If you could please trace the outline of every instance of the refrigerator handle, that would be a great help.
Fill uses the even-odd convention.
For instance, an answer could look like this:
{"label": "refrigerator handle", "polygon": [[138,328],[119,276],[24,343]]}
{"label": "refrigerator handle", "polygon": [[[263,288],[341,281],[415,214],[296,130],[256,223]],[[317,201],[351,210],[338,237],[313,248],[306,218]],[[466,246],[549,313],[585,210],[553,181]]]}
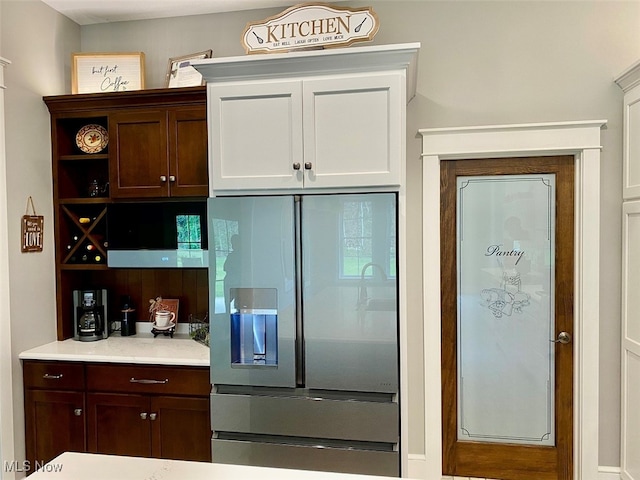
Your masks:
{"label": "refrigerator handle", "polygon": [[301,203],[302,199],[300,195],[294,195],[294,224],[295,248],[294,252],[295,270],[295,318],[296,331],[295,338],[295,349],[296,355],[295,359],[296,379],[296,383],[298,387],[304,387],[305,383],[305,375],[303,321],[302,302],[302,289],[303,285],[302,272],[302,247],[301,228],[302,210]]}

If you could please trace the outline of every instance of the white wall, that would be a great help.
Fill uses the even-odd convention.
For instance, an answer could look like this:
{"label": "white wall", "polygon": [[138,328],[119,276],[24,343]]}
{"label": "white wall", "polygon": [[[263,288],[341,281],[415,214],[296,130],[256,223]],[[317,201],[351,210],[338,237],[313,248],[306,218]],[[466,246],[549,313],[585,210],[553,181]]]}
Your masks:
{"label": "white wall", "polygon": [[[409,256],[417,260],[410,263],[410,364],[409,405],[411,418],[409,452],[418,455],[424,452],[421,290],[421,181],[420,142],[416,135],[418,128],[594,119],[608,119],[608,128],[603,131],[601,233],[600,465],[619,465],[620,290],[622,94],[612,79],[640,57],[640,2],[560,1],[547,2],[413,1],[346,2],[354,6],[373,5],[382,25],[374,41],[379,44],[421,41],[417,95],[408,107],[408,218],[411,242]],[[82,51],[145,51],[148,88],[162,87],[168,58],[212,48],[215,56],[244,55],[239,37],[247,21],[258,20],[282,10],[276,9],[78,27],[31,0],[3,0],[1,54],[14,62],[7,74],[7,147],[10,238],[15,238],[18,222],[28,195],[33,194],[37,209],[46,215],[46,225],[51,225],[50,152],[46,109],[39,98],[44,94],[70,93],[68,52],[77,50],[80,39]],[[11,245],[12,315],[14,354],[54,335],[52,239],[48,236],[44,254],[22,255]]]}
{"label": "white wall", "polygon": [[[23,350],[55,340],[55,286],[50,131],[49,116],[41,96],[62,93],[69,88],[71,52],[80,49],[80,30],[77,25],[37,0],[1,0],[0,54],[13,62],[5,71],[5,116],[8,238],[10,279],[9,292],[11,307],[10,316],[11,320],[15,458],[21,462],[24,458],[24,416],[21,366],[17,356]],[[20,220],[25,211],[28,196],[32,196],[38,215],[44,215],[44,251],[40,253],[20,253]]]}
{"label": "white wall", "polygon": [[[5,137],[4,130],[4,69],[10,62],[0,56],[0,462],[3,466],[6,461],[11,461],[15,458],[13,436],[13,410],[11,365],[12,361],[10,313],[9,276],[8,243],[6,197],[7,186],[6,177]],[[7,480],[14,478],[14,474],[7,472],[0,471],[0,478]],[[3,11],[0,7],[0,24]]]}

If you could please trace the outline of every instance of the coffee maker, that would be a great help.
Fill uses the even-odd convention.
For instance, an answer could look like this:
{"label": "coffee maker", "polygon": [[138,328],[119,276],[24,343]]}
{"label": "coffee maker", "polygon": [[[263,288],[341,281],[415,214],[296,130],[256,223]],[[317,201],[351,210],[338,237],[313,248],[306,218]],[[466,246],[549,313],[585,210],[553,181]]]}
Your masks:
{"label": "coffee maker", "polygon": [[73,290],[74,316],[74,339],[81,341],[94,341],[107,338],[109,333],[108,328],[107,293],[106,289],[94,289],[90,290]]}

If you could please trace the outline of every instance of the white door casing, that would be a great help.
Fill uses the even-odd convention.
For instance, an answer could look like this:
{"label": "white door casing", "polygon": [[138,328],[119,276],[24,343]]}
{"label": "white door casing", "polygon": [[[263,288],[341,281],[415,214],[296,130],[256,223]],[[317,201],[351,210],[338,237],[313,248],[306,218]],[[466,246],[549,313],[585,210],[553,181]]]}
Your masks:
{"label": "white door casing", "polygon": [[606,124],[605,120],[590,121],[427,129],[418,130],[423,138],[423,273],[423,282],[425,374],[425,476],[430,479],[442,477],[441,361],[440,267],[440,162],[446,160],[559,155],[573,154],[576,160],[575,175],[575,265],[574,329],[575,347],[574,410],[575,414],[574,451],[574,479],[579,480],[596,480],[598,475],[598,381],[599,359],[599,258],[600,164],[600,130]]}
{"label": "white door casing", "polygon": [[[11,63],[0,56],[0,322],[2,322],[0,326],[0,460],[4,466],[6,462],[12,462],[15,458],[13,440],[13,423],[12,360],[10,315],[9,264],[9,242],[7,212],[7,190],[5,146],[4,97],[4,68]],[[1,471],[0,476],[3,480],[15,479],[15,471]]]}

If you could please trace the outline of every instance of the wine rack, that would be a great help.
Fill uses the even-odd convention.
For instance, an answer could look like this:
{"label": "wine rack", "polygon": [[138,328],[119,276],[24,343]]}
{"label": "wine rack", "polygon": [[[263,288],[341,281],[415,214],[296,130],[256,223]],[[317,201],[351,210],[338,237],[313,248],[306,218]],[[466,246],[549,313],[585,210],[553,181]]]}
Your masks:
{"label": "wine rack", "polygon": [[61,237],[57,247],[62,249],[60,253],[61,263],[66,266],[78,265],[87,266],[106,265],[107,252],[106,227],[106,205],[98,203],[61,204],[61,223],[66,227],[60,231]]}

